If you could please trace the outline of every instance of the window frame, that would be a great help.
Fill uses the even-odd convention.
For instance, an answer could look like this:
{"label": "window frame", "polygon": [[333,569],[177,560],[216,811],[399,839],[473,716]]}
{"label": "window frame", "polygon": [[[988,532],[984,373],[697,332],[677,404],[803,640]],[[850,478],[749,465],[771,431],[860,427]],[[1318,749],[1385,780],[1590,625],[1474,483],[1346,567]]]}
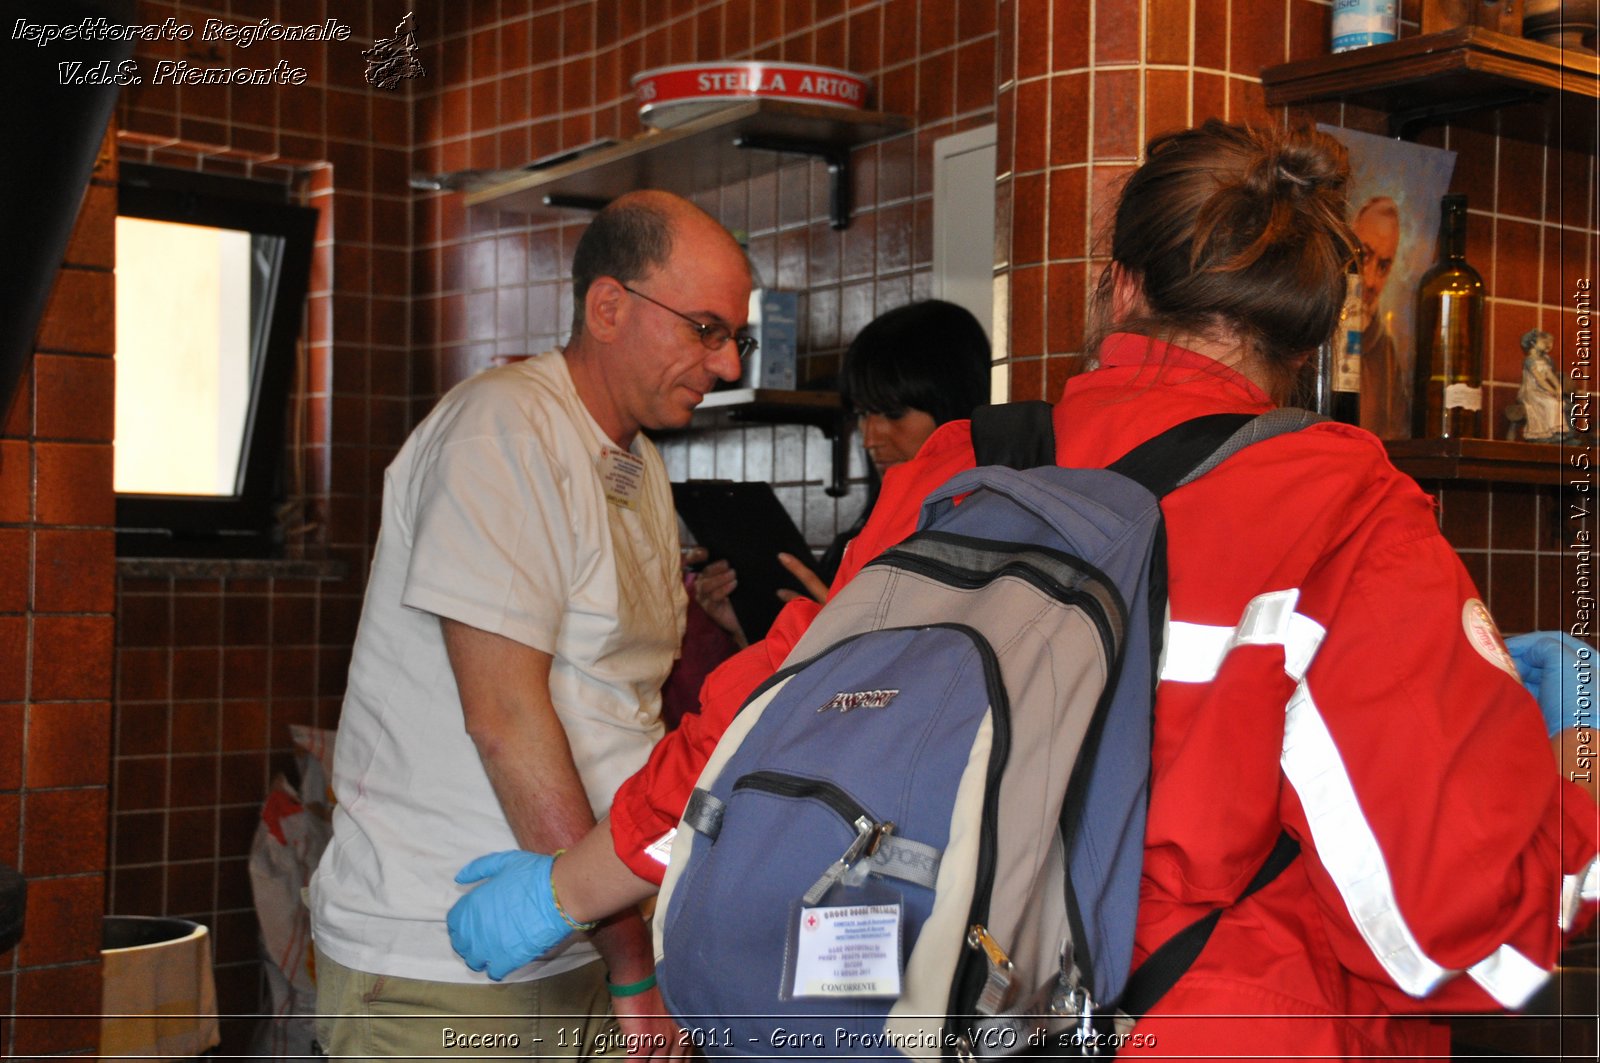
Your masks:
{"label": "window frame", "polygon": [[259,181],[124,163],[119,172],[117,215],[230,229],[283,238],[271,283],[262,333],[254,339],[251,354],[251,387],[241,442],[238,493],[226,496],[117,493],[116,498],[116,554],[131,557],[270,557],[282,551],[278,512],[284,493],[285,446],[291,388],[307,298],[319,211],[292,203],[289,188]]}

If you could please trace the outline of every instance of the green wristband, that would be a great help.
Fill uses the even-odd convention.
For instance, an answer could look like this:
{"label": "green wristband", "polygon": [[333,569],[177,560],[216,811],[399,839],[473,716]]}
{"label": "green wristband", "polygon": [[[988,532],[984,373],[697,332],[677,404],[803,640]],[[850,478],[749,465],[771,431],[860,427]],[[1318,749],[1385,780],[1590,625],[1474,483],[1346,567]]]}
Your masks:
{"label": "green wristband", "polygon": [[637,982],[620,985],[612,983],[608,980],[607,987],[611,997],[616,998],[624,998],[638,995],[656,987],[657,983],[654,971]]}

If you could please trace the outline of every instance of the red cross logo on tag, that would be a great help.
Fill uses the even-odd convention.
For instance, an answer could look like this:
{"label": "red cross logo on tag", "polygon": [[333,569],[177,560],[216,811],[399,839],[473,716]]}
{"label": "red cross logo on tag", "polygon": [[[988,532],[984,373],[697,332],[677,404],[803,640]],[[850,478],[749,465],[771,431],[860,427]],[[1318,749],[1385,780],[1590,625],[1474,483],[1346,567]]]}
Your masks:
{"label": "red cross logo on tag", "polygon": [[812,931],[816,930],[820,923],[820,921],[815,913],[807,913],[804,922],[806,929]]}

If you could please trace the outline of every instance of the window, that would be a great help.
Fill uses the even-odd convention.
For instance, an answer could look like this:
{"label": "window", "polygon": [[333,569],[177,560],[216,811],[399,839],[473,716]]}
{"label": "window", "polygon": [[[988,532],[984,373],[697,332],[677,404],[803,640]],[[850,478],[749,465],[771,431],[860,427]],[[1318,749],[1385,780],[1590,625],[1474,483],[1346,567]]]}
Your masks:
{"label": "window", "polygon": [[126,556],[267,556],[276,551],[287,405],[307,288],[317,212],[288,203],[287,189],[258,182],[125,164],[121,172],[117,226],[117,367],[114,481],[117,498],[118,552]]}

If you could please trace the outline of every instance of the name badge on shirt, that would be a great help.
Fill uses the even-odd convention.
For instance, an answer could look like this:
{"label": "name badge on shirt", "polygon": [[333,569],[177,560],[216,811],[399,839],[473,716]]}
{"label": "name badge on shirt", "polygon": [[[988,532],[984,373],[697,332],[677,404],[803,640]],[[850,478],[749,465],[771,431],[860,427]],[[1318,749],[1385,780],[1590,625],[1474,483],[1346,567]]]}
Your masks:
{"label": "name badge on shirt", "polygon": [[644,462],[630,452],[615,447],[607,446],[602,448],[597,464],[605,495],[609,504],[636,511],[638,507],[645,467]]}

